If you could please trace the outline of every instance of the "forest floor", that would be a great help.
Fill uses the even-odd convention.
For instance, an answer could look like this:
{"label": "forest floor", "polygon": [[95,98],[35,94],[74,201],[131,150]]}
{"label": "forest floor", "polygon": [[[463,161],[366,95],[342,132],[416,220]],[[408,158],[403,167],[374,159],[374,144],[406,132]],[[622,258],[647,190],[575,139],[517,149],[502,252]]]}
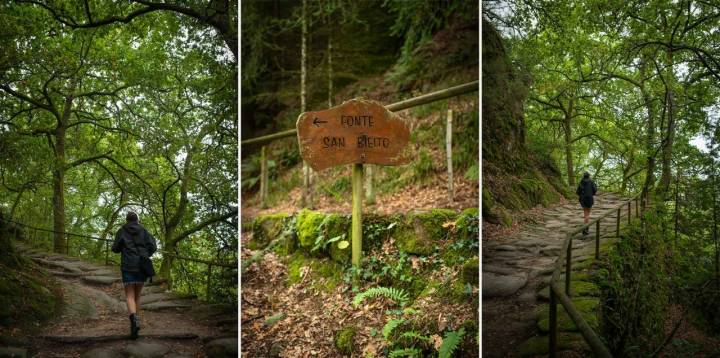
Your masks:
{"label": "forest floor", "polygon": [[[329,292],[313,288],[309,274],[299,284],[287,285],[288,268],[280,256],[269,252],[261,262],[252,265],[242,278],[242,322],[242,355],[249,357],[341,357],[334,343],[335,334],[348,324],[359,328],[353,341],[357,356],[382,357],[387,343],[379,332],[387,321],[387,311],[396,307],[390,300],[382,299],[355,308],[351,303],[355,294],[347,283],[342,283]],[[422,318],[442,331],[447,327],[456,330],[460,321],[477,320],[479,314],[477,304],[478,291],[475,287],[472,294],[476,299],[463,302],[453,302],[427,297],[418,300],[412,307],[423,313]],[[256,253],[243,245],[242,258],[246,259]],[[386,243],[382,250],[386,254],[393,254],[392,243]],[[242,243],[247,243],[252,233],[243,233]],[[274,323],[273,318],[280,318]]]}
{"label": "forest floor", "polygon": [[149,284],[142,290],[140,317],[141,322],[140,339],[129,340],[129,321],[118,270],[85,262],[78,259],[62,255],[45,253],[19,246],[17,250],[48,269],[56,278],[63,291],[63,305],[61,315],[23,337],[23,332],[15,332],[19,341],[24,343],[32,357],[115,357],[132,355],[136,357],[178,357],[237,356],[237,311],[224,305],[211,305],[187,298],[178,297],[171,293],[161,284]]}
{"label": "forest floor", "polygon": [[[482,264],[483,288],[482,327],[483,357],[512,357],[521,356],[520,350],[523,343],[540,334],[537,323],[539,311],[548,300],[538,292],[545,287],[563,241],[566,237],[567,233],[581,226],[583,222],[583,215],[579,205],[573,202],[562,202],[548,208],[536,208],[521,214],[522,220],[515,220],[521,223],[506,229],[484,222],[483,227],[482,249],[483,257]],[[607,213],[621,203],[625,199],[610,193],[596,196],[595,205],[591,213],[591,220]],[[594,248],[594,240],[573,240],[574,259],[585,260],[595,256],[587,253]],[[603,220],[601,227],[601,240],[614,236],[615,220]],[[564,356],[582,356],[582,350],[571,349],[564,352]],[[627,210],[623,210],[622,223],[627,216]],[[594,227],[590,232],[589,238],[594,238]]]}
{"label": "forest floor", "polygon": [[[447,192],[447,173],[436,175],[425,184],[411,184],[403,187],[395,192],[377,195],[375,204],[362,203],[364,212],[383,214],[405,213],[414,210],[423,210],[435,208],[462,209],[474,207],[478,207],[478,182],[468,180],[463,177],[455,177],[453,181],[454,189],[454,201],[450,202]],[[301,203],[302,188],[293,188],[286,200],[270,208],[262,209],[256,204],[246,204],[243,199],[242,216],[242,222],[247,223],[257,216],[271,214],[279,212],[293,213],[302,209]],[[316,201],[313,209],[322,212],[351,213],[351,200],[339,202],[333,198],[322,195],[316,197]]]}
{"label": "forest floor", "polygon": [[669,312],[669,316],[666,322],[664,333],[666,337],[670,335],[675,327],[676,323],[682,319],[682,321],[676,331],[672,339],[659,356],[662,357],[684,357],[688,356],[699,357],[717,357],[720,352],[720,338],[714,337],[702,328],[698,327],[691,317],[683,317],[683,307],[677,304],[670,306]]}

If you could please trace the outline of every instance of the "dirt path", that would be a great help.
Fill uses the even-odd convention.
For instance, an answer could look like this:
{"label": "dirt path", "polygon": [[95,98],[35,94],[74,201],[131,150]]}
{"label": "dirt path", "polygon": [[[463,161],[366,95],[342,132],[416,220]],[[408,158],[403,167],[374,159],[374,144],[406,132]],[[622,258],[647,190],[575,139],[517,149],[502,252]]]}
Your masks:
{"label": "dirt path", "polygon": [[60,316],[41,329],[39,333],[29,339],[32,344],[28,353],[34,357],[219,357],[237,357],[237,313],[219,305],[208,304],[195,300],[176,296],[160,284],[148,284],[143,290],[141,300],[142,308],[140,312],[141,324],[140,338],[134,341],[129,339],[129,321],[118,269],[82,261],[68,256],[41,252],[18,245],[17,250],[44,267],[57,278],[62,287],[64,304]]}
{"label": "dirt path", "polygon": [[[538,223],[525,225],[509,236],[490,241],[483,241],[482,250],[483,299],[482,316],[482,344],[484,357],[519,357],[518,346],[538,333],[536,322],[537,308],[547,301],[537,294],[541,284],[551,276],[553,267],[567,233],[581,226],[583,222],[582,211],[577,203],[572,202],[542,211]],[[597,195],[591,215],[591,220],[608,213],[627,199],[611,193]],[[595,231],[593,226],[586,240],[573,240],[573,258],[584,259],[593,255]],[[612,215],[601,223],[601,240],[615,236],[616,216]],[[627,207],[621,210],[621,225],[627,222]],[[634,218],[635,210],[634,204],[631,209]]]}

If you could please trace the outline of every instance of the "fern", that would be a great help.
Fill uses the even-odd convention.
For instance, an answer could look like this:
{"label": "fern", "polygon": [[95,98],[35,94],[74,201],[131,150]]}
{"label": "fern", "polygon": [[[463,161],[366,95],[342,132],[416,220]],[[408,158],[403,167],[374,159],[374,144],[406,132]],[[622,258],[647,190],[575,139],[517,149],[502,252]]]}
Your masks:
{"label": "fern", "polygon": [[409,331],[402,333],[399,339],[417,340],[420,341],[428,342],[430,341],[430,337],[424,336],[414,331]]}
{"label": "fern", "polygon": [[456,349],[463,337],[465,333],[464,328],[461,328],[457,331],[447,332],[438,351],[439,353],[439,358],[451,358],[454,350]]}
{"label": "fern", "polygon": [[383,296],[391,299],[397,303],[401,306],[405,305],[409,299],[408,294],[404,290],[400,289],[391,288],[383,287],[374,287],[356,295],[353,300],[353,305],[357,306],[366,298],[378,297]]}
{"label": "fern", "polygon": [[385,325],[382,330],[382,335],[383,333],[384,338],[389,340],[389,337],[394,329],[405,321],[405,320],[401,318],[402,319],[390,319]]}
{"label": "fern", "polygon": [[389,353],[388,358],[407,357],[420,357],[422,353],[420,349],[412,348],[406,348],[402,349],[398,349],[394,350]]}

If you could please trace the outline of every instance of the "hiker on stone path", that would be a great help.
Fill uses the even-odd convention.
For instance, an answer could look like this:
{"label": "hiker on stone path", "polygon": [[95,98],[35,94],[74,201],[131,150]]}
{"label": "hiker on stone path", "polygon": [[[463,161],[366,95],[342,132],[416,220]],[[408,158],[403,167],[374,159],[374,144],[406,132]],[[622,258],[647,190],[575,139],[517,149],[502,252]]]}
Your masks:
{"label": "hiker on stone path", "polygon": [[137,339],[140,328],[140,323],[137,314],[140,308],[140,296],[144,283],[155,274],[150,258],[157,250],[156,240],[139,222],[137,214],[129,211],[126,216],[126,224],[116,233],[115,240],[112,246],[112,252],[121,253],[121,273],[129,315],[131,339]]}
{"label": "hiker on stone path", "polygon": [[[594,181],[592,181],[588,172],[585,172],[582,179],[579,184],[576,193],[579,197],[579,200],[584,212],[584,224],[587,225],[589,221],[590,211],[594,203],[593,197],[597,192],[597,187]],[[589,235],[589,228],[587,227],[583,229],[583,235]]]}

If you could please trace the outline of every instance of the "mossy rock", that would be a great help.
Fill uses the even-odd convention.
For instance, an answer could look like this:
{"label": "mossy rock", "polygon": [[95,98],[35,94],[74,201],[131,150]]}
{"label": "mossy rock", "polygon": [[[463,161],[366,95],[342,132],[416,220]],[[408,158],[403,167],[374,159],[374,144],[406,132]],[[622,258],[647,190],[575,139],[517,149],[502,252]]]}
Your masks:
{"label": "mossy rock", "polygon": [[263,248],[282,233],[285,219],[288,217],[288,213],[275,213],[277,214],[263,215],[258,217],[252,222],[253,238],[249,246],[252,249],[259,249]]}
{"label": "mossy rock", "polygon": [[327,291],[331,291],[339,284],[342,279],[343,270],[341,265],[334,261],[324,258],[311,258],[299,252],[295,252],[290,258],[287,264],[287,281],[288,285],[296,284],[302,281],[301,270],[304,267],[309,267],[308,277],[305,278],[310,281],[313,288],[320,289]]}
{"label": "mossy rock", "polygon": [[[582,297],[584,296],[595,297],[599,296],[599,287],[595,284],[591,282],[576,280],[572,280],[570,283],[572,297]],[[538,296],[547,300],[549,300],[549,291],[550,287],[547,286],[538,292]],[[564,286],[564,280],[562,285]]]}
{"label": "mossy rock", "polygon": [[[571,276],[572,281],[581,281],[592,282],[592,278],[590,273],[584,271],[582,272],[573,272]],[[552,275],[548,275],[543,278],[541,285],[544,286],[548,285],[552,278]],[[565,274],[561,274],[559,277],[559,282],[564,282],[565,278]],[[572,288],[572,282],[571,285]]]}
{"label": "mossy rock", "polygon": [[[549,350],[549,337],[545,335],[533,337],[522,343],[518,348],[520,356],[527,357],[547,355]],[[589,348],[585,342],[581,334],[577,333],[559,332],[557,336],[557,346],[559,351],[560,350],[581,349],[586,350]]]}
{"label": "mossy rock", "polygon": [[351,256],[351,218],[347,216],[343,216],[338,214],[331,214],[326,218],[325,229],[325,236],[328,240],[340,236],[344,235],[344,238],[333,242],[329,244],[327,249],[330,257],[335,261],[344,264],[350,262]]}
{"label": "mossy rock", "polygon": [[433,252],[435,247],[446,235],[448,230],[443,228],[443,224],[454,219],[457,215],[454,211],[445,209],[433,209],[428,212],[414,213],[409,214],[401,227],[396,230],[394,235],[398,248],[411,254],[424,255],[428,255]]}
{"label": "mossy rock", "polygon": [[299,247],[304,250],[309,252],[309,251],[314,245],[316,240],[319,235],[319,228],[325,218],[326,215],[322,213],[313,211],[307,209],[303,209],[297,214],[296,225],[296,229]]}
{"label": "mossy rock", "polygon": [[280,256],[284,256],[291,255],[297,248],[297,237],[295,233],[293,233],[286,235],[285,239],[281,242],[276,245],[273,249],[274,253]]}
{"label": "mossy rock", "polygon": [[462,268],[462,283],[468,283],[475,286],[479,285],[479,261],[477,257],[471,259],[464,264]]}
{"label": "mossy rock", "polygon": [[346,356],[350,356],[354,350],[354,338],[356,334],[356,328],[351,326],[343,328],[335,334],[335,338],[334,340],[335,346],[341,354]]}
{"label": "mossy rock", "polygon": [[[598,326],[598,312],[599,300],[595,298],[574,298],[572,301],[575,307],[582,317],[588,324],[591,328],[596,329]],[[578,330],[574,323],[561,304],[558,304],[558,309],[557,322],[559,331],[578,331]],[[549,322],[549,305],[544,305],[538,315],[538,327],[542,333],[548,332]]]}
{"label": "mossy rock", "polygon": [[37,327],[36,324],[55,317],[60,311],[62,304],[62,291],[53,277],[45,273],[43,269],[19,256],[23,266],[17,270],[9,267],[0,262],[0,327],[5,326]]}
{"label": "mossy rock", "polygon": [[464,239],[479,238],[479,210],[476,208],[472,208],[463,210],[456,220],[455,231],[458,239]]}

